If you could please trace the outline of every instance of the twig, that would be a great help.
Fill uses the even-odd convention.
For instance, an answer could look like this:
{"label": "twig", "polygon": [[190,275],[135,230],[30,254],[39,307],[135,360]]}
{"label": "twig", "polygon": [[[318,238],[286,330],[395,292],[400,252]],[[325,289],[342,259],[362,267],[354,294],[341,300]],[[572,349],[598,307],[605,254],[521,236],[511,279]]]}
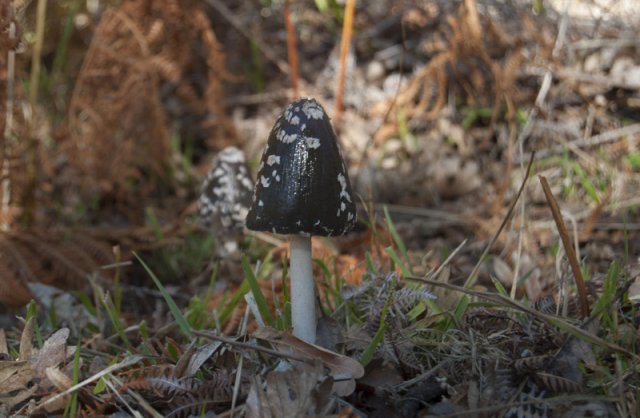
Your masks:
{"label": "twig", "polygon": [[270,61],[275,64],[282,73],[288,75],[292,72],[288,64],[277,57],[271,51],[260,39],[252,37],[245,27],[245,26],[231,11],[221,0],[205,0],[207,4],[208,4],[214,8],[226,19],[230,22],[233,27],[249,40],[253,42],[261,53]]}
{"label": "twig", "polygon": [[[122,390],[115,387],[115,386],[111,380],[118,384],[119,388],[123,388],[124,384],[120,379],[115,376],[111,375],[110,379],[105,377],[105,383],[121,401],[132,413],[134,417],[142,417],[142,414],[138,411],[133,409],[125,399],[121,395]],[[136,391],[129,388],[127,392],[137,403],[139,405],[154,418],[162,418],[162,415],[153,408],[146,399],[145,399]]]}
{"label": "twig", "polygon": [[507,223],[511,218],[516,204],[518,201],[523,191],[529,177],[535,154],[532,155],[528,165],[525,176],[515,197],[508,209],[508,211],[502,222],[487,245],[481,256],[466,280],[463,288],[468,288],[474,284],[477,277],[477,273],[485,258]]}
{"label": "twig", "polygon": [[[578,148],[582,148],[598,146],[610,142],[612,142],[626,136],[634,136],[640,134],[640,123],[630,125],[609,131],[587,138],[581,138],[567,143],[567,146],[573,146]],[[562,153],[565,149],[565,145],[559,145],[543,150],[537,151],[536,154],[538,159],[547,157],[553,155]],[[530,157],[531,153],[527,153],[520,158],[525,160]],[[635,137],[629,140],[637,141],[640,138]]]}
{"label": "twig", "polygon": [[465,246],[468,240],[466,239],[460,243],[456,249],[449,254],[449,255],[433,273],[429,273],[429,275],[428,276],[433,278],[438,279],[439,276],[444,269],[464,246]]}
{"label": "twig", "polygon": [[[0,212],[2,220],[0,224],[0,230],[7,231],[9,228],[9,218],[8,214],[11,201],[10,159],[12,152],[11,148],[12,140],[14,104],[15,61],[15,48],[9,48],[7,55],[7,75],[6,94],[5,123],[3,137],[3,148],[2,170],[1,174],[2,180],[1,186],[2,194],[2,199],[0,208]],[[16,26],[15,22],[10,22],[9,27],[9,39],[14,40],[16,36]]]}
{"label": "twig", "polygon": [[287,358],[293,360],[304,362],[309,362],[309,359],[297,355],[284,353],[279,351],[253,344],[246,343],[233,340],[233,339],[214,334],[196,330],[192,330],[193,334],[199,336],[216,341],[219,341],[229,345],[246,349],[254,350],[258,351],[274,356]]}
{"label": "twig", "polygon": [[589,309],[586,289],[577,257],[567,230],[561,215],[560,210],[547,181],[545,177],[540,174],[539,178],[548,203],[550,208],[559,233],[568,259],[573,273],[575,282],[577,287],[581,305],[581,313],[583,319],[589,316]]}
{"label": "twig", "polygon": [[616,344],[612,343],[593,334],[580,327],[567,322],[561,318],[554,315],[548,314],[523,305],[518,302],[500,294],[496,293],[478,291],[444,282],[413,276],[405,276],[406,279],[466,294],[474,297],[492,302],[498,305],[508,307],[530,315],[544,322],[589,342],[597,344],[619,353],[623,354],[640,362],[640,356]]}
{"label": "twig", "polygon": [[258,105],[285,99],[293,95],[292,90],[288,89],[281,89],[276,91],[253,94],[242,94],[234,95],[226,99],[223,104],[224,107],[229,108],[237,106]]}
{"label": "twig", "polygon": [[442,225],[461,225],[469,223],[468,218],[463,214],[457,214],[442,210],[431,209],[427,208],[388,204],[384,203],[374,203],[375,212],[382,213],[385,207],[387,208],[390,214],[407,215],[414,217],[421,217],[435,219]]}
{"label": "twig", "polygon": [[41,55],[44,38],[44,29],[46,14],[47,0],[39,0],[37,5],[36,16],[36,37],[34,46],[32,52],[32,66],[30,78],[30,104],[34,112],[38,96],[38,89],[39,85],[38,80],[40,75],[41,59]]}
{"label": "twig", "polygon": [[231,406],[231,410],[235,410],[237,400],[239,396],[242,373],[243,367],[244,357],[241,353],[236,370],[236,376],[233,389],[232,401]]}
{"label": "twig", "polygon": [[[524,143],[528,138],[531,133],[538,113],[545,101],[550,88],[553,77],[551,71],[549,69],[544,73],[541,85],[535,100],[534,105],[530,110],[524,127],[517,138],[518,149],[520,158],[517,162],[522,170],[524,169],[523,164],[527,160],[521,157],[524,155]],[[526,213],[526,206],[525,197],[523,196],[520,206],[520,228],[518,232],[518,243],[514,269],[514,275],[510,292],[510,296],[513,300],[516,294],[518,277],[520,273],[520,264],[523,246],[523,231],[525,227]],[[558,33],[556,37],[552,53],[552,57],[557,57],[564,44],[568,22],[568,3],[566,3],[563,15],[558,25]]]}
{"label": "twig", "polygon": [[336,124],[339,124],[342,115],[345,77],[347,62],[347,57],[349,50],[352,34],[354,12],[355,10],[355,0],[347,0],[345,7],[345,11],[341,41],[340,58],[336,95],[336,107],[335,116]]}
{"label": "twig", "polygon": [[568,46],[569,49],[587,49],[607,47],[614,48],[621,48],[633,46],[640,45],[640,39],[634,37],[630,38],[607,38],[587,39],[583,39],[570,43]]}
{"label": "twig", "polygon": [[41,403],[34,408],[35,409],[28,411],[33,414],[46,408],[46,406],[53,404],[62,398],[110,373],[133,365],[141,361],[144,357],[139,355],[135,355],[124,359],[120,362],[106,368],[86,379],[74,385]]}
{"label": "twig", "polygon": [[293,92],[293,98],[296,99],[299,97],[298,82],[298,66],[297,51],[295,30],[291,21],[290,7],[290,0],[285,0],[284,5],[284,17],[287,36],[287,47],[289,64],[291,71],[291,84]]}

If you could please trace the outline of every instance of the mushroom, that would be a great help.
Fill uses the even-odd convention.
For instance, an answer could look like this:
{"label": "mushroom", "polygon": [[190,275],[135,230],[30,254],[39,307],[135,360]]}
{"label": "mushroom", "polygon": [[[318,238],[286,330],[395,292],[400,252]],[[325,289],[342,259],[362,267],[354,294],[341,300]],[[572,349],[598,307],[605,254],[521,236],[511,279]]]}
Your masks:
{"label": "mushroom", "polygon": [[[221,256],[236,252],[238,246],[236,237],[243,229],[253,190],[253,182],[251,178],[249,169],[242,151],[235,147],[227,147],[217,154],[203,183],[199,200],[199,218],[202,225],[214,231],[218,239],[223,240]],[[231,239],[222,239],[231,237]]]}
{"label": "mushroom", "polygon": [[290,262],[293,335],[310,343],[315,343],[316,329],[315,302],[311,260],[311,235],[332,236],[346,234],[356,223],[356,211],[347,171],[338,147],[336,135],[324,108],[313,98],[302,98],[288,105],[271,130],[266,147],[262,156],[251,206],[246,219],[247,229],[290,235]]}

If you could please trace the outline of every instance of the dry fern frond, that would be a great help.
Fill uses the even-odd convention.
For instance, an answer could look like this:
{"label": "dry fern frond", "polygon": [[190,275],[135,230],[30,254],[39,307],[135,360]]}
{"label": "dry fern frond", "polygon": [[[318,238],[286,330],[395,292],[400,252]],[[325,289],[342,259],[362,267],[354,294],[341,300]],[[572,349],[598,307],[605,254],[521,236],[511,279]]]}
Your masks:
{"label": "dry fern frond", "polygon": [[[536,32],[529,27],[522,26],[505,28],[510,22],[502,22],[496,19],[484,7],[482,13],[478,9],[475,0],[464,0],[454,12],[441,16],[440,29],[435,36],[443,38],[434,46],[432,39],[427,39],[420,49],[429,56],[429,61],[417,72],[413,75],[397,97],[396,105],[403,109],[404,115],[410,119],[432,120],[436,118],[445,105],[450,88],[454,86],[465,96],[467,106],[480,106],[493,108],[492,120],[495,121],[505,103],[508,120],[515,120],[515,106],[522,98],[516,87],[517,78],[524,59],[523,49],[527,44],[532,45],[530,33]],[[536,44],[536,50],[551,50],[551,43]],[[526,20],[526,16],[508,16],[514,21]],[[519,13],[512,10],[504,13]]]}
{"label": "dry fern frond", "polygon": [[146,400],[157,409],[163,412],[164,416],[184,417],[200,413],[202,409],[215,411],[219,407],[230,403],[233,389],[233,381],[225,369],[218,370],[205,379],[198,379],[190,377],[180,378],[173,376],[173,368],[151,366],[126,372],[125,380],[132,379],[126,382],[123,388],[125,393],[129,390],[134,390],[143,394]]}
{"label": "dry fern frond", "polygon": [[434,299],[434,295],[426,289],[421,287],[411,287],[400,284],[398,275],[394,272],[384,275],[378,272],[367,272],[363,280],[363,284],[356,288],[349,290],[349,294],[342,295],[347,299],[353,299],[356,306],[368,320],[367,329],[374,334],[379,326],[386,308],[385,321],[395,327],[403,328],[407,323],[407,314],[419,303],[427,299]]}
{"label": "dry fern frond", "polygon": [[[159,179],[168,181],[172,162],[170,143],[171,118],[191,114],[204,121],[202,128],[214,139],[222,135],[224,141],[233,141],[235,137],[232,127],[224,115],[222,104],[222,81],[225,76],[223,54],[200,3],[194,1],[180,2],[173,0],[139,0],[125,2],[116,9],[106,10],[95,32],[77,80],[69,108],[70,141],[67,145],[73,166],[80,174],[81,190],[92,196],[107,197],[116,201],[129,202],[133,206],[154,189]],[[179,109],[172,115],[164,103],[166,95],[171,92],[178,101]],[[207,73],[206,82],[201,85],[194,83],[189,71],[198,71],[204,66]]]}
{"label": "dry fern frond", "polygon": [[428,299],[433,299],[434,295],[423,287],[410,287],[400,282],[398,274],[394,272],[386,274],[379,272],[368,272],[364,274],[362,284],[343,293],[344,299],[353,301],[354,308],[359,311],[361,317],[366,319],[363,328],[365,332],[372,336],[379,330],[384,318],[386,330],[381,343],[377,350],[379,355],[396,363],[400,363],[407,372],[414,372],[419,368],[416,354],[413,352],[416,344],[412,339],[414,334],[408,331],[409,322],[408,313],[419,304]]}
{"label": "dry fern frond", "polygon": [[108,243],[84,235],[79,231],[32,228],[0,233],[0,273],[0,304],[14,308],[21,307],[34,297],[28,287],[28,283],[43,283],[63,289],[80,289],[88,286],[87,277],[99,269],[102,264],[113,262],[113,257],[107,257],[110,247]]}

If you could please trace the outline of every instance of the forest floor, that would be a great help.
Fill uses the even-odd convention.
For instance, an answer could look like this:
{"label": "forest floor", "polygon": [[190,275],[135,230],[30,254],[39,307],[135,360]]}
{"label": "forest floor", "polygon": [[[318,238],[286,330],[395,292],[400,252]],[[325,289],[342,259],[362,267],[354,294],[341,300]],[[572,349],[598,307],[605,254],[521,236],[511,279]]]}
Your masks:
{"label": "forest floor", "polygon": [[[640,196],[640,8],[634,1],[460,0],[384,0],[357,3],[352,20],[341,1],[151,0],[91,2],[12,1],[0,7],[1,150],[0,225],[0,416],[217,417],[640,417]],[[289,102],[302,95],[316,98],[331,117],[356,198],[359,222],[352,232],[335,238],[313,238],[313,269],[317,293],[318,335],[314,346],[291,335],[287,237],[204,226],[197,207],[202,185],[218,153],[230,145],[241,148],[254,175],[273,124]],[[348,51],[340,44],[345,29],[353,29]]]}

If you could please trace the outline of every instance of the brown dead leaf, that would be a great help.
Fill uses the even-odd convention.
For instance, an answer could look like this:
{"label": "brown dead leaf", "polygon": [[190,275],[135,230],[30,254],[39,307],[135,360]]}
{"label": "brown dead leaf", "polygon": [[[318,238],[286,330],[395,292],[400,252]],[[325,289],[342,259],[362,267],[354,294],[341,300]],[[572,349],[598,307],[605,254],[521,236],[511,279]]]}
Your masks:
{"label": "brown dead leaf", "polygon": [[[47,378],[57,390],[57,391],[50,396],[54,396],[58,393],[68,389],[73,385],[73,380],[57,367],[49,367],[44,371]],[[66,396],[65,397],[61,397],[55,401],[45,406],[45,410],[50,413],[62,410],[66,405],[70,397]]]}
{"label": "brown dead leaf", "polygon": [[330,399],[332,378],[324,378],[323,367],[318,363],[310,368],[306,365],[300,369],[284,371],[273,371],[268,374],[264,390],[258,379],[254,381],[246,402],[248,418],[307,417],[324,416],[332,406]]}
{"label": "brown dead leaf", "polygon": [[636,303],[636,304],[640,303],[640,276],[638,276],[630,286],[628,290],[628,297],[630,301]]}
{"label": "brown dead leaf", "polygon": [[330,374],[336,381],[333,386],[333,391],[339,396],[349,396],[355,389],[355,379],[361,378],[364,374],[364,369],[359,362],[351,358],[325,349],[316,345],[305,342],[292,335],[290,332],[280,332],[271,328],[265,327],[257,331],[252,335],[256,338],[270,342],[280,351],[300,355],[311,360],[320,360],[324,365],[330,369]]}
{"label": "brown dead leaf", "polygon": [[2,361],[0,364],[0,394],[7,394],[17,390],[25,389],[34,376],[34,372],[26,361]]}
{"label": "brown dead leaf", "polygon": [[35,352],[33,356],[29,359],[29,363],[39,377],[40,376],[45,377],[45,370],[50,367],[54,367],[60,364],[68,357],[73,354],[73,347],[68,348],[66,344],[70,332],[68,328],[63,328],[53,333],[44,343],[43,347]]}
{"label": "brown dead leaf", "polygon": [[70,386],[70,379],[63,373],[56,367],[73,353],[73,348],[66,347],[66,342],[69,336],[69,329],[65,328],[58,330],[47,339],[40,350],[34,349],[32,345],[33,331],[33,319],[29,319],[25,325],[21,338],[19,359],[15,361],[0,361],[0,404],[11,407],[29,398],[38,390],[51,384],[59,389]]}
{"label": "brown dead leaf", "polygon": [[26,322],[21,336],[20,347],[20,351],[18,359],[20,361],[28,360],[31,356],[32,349],[33,331],[33,324],[34,318],[32,317]]}
{"label": "brown dead leaf", "polygon": [[[22,334],[20,344],[20,353],[17,361],[4,361],[0,362],[0,403],[10,408],[28,398],[38,389],[38,385],[29,386],[36,375],[28,360],[32,352],[33,322],[33,317],[26,322]],[[2,335],[4,340],[2,349],[4,353],[8,353],[3,330]]]}
{"label": "brown dead leaf", "polygon": [[73,385],[72,379],[70,377],[57,367],[50,367],[45,370],[46,376],[56,389],[63,391],[67,389]]}
{"label": "brown dead leaf", "polygon": [[8,349],[5,332],[4,329],[0,329],[0,355],[4,357],[8,356]]}
{"label": "brown dead leaf", "polygon": [[190,377],[195,375],[202,365],[221,347],[222,343],[218,341],[213,341],[197,349],[189,359],[188,364],[185,370],[184,376]]}
{"label": "brown dead leaf", "polygon": [[247,407],[246,416],[248,418],[273,418],[272,411],[268,408],[269,400],[265,392],[262,390],[260,380],[256,377],[252,385],[246,401],[246,409]]}

